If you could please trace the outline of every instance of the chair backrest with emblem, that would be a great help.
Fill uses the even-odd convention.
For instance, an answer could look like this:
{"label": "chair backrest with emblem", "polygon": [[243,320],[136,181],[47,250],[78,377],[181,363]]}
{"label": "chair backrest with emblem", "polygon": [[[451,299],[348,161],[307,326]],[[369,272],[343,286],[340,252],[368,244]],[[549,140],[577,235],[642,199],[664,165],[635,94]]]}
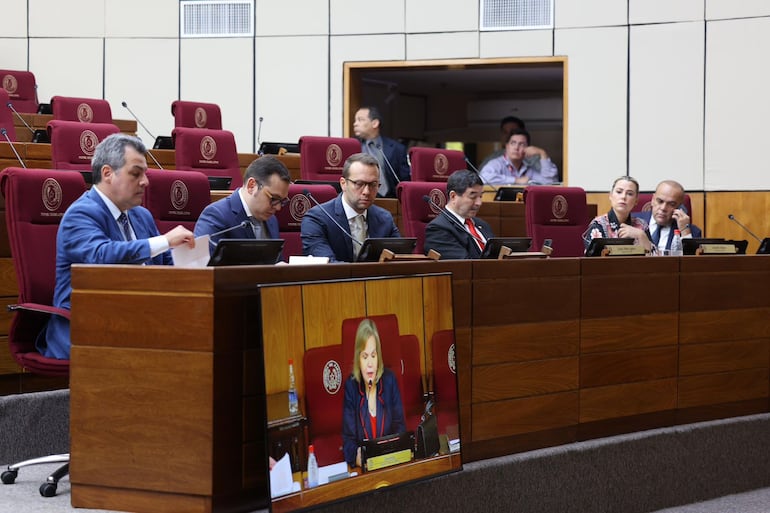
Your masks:
{"label": "chair backrest with emblem", "polygon": [[[639,193],[637,203],[631,213],[646,212],[651,211],[652,207],[652,201],[655,193]],[[690,217],[692,217],[691,199],[689,194],[685,194],[683,203]]]}
{"label": "chair backrest with emblem", "polygon": [[[401,182],[397,187],[397,196],[401,206],[403,233],[404,237],[417,237],[415,252],[422,254],[424,250],[425,231],[427,224],[440,214],[441,209],[447,204],[446,182]],[[424,200],[425,195],[433,202],[431,203]]]}
{"label": "chair backrest with emblem", "polygon": [[342,450],[342,424],[344,393],[344,383],[348,376],[344,374],[342,365],[343,357],[341,344],[306,349],[303,359],[303,369],[305,396],[305,411],[308,421],[309,444],[313,444],[317,461],[320,467],[345,460]]}
{"label": "chair backrest with emblem", "polygon": [[203,128],[218,130],[222,130],[222,120],[220,107],[216,104],[190,101],[177,100],[171,103],[171,112],[174,118],[174,127]]}
{"label": "chair backrest with emblem", "polygon": [[229,131],[223,130],[177,127],[171,132],[175,143],[175,166],[177,170],[197,171],[213,177],[231,177],[230,189],[233,190],[242,185],[243,177],[240,167],[234,135]]}
{"label": "chair backrest with emblem", "polygon": [[290,184],[288,193],[289,203],[275,214],[279,227],[280,238],[284,239],[283,257],[288,261],[288,257],[294,255],[302,255],[301,222],[306,212],[315,205],[303,192],[308,191],[317,202],[323,203],[337,197],[337,192],[331,185],[301,184]]}
{"label": "chair backrest with emblem", "polygon": [[553,257],[578,257],[584,254],[582,235],[589,223],[586,193],[582,188],[576,187],[544,186],[531,186],[526,188],[524,196],[527,236],[532,238],[532,248],[538,252],[546,238],[552,239]]}
{"label": "chair backrest with emblem", "polygon": [[96,147],[103,139],[112,134],[119,133],[118,127],[110,123],[85,123],[73,121],[52,120],[48,123],[47,128],[51,143],[51,164],[54,169],[86,171],[91,170],[91,161]]}
{"label": "chair backrest with emblem", "polygon": [[465,155],[462,151],[433,148],[419,147],[413,147],[409,149],[409,156],[411,164],[411,181],[434,182],[446,182],[451,174],[456,171],[466,169]]}
{"label": "chair backrest with emblem", "polygon": [[143,205],[151,212],[160,233],[165,233],[180,224],[192,231],[197,220],[204,208],[210,204],[210,189],[207,177],[200,172],[190,171],[147,169],[147,176],[149,184],[145,189],[143,200]]}
{"label": "chair backrest with emblem", "polygon": [[[28,71],[10,70],[0,70],[0,83],[3,89],[8,93],[9,99],[15,110],[21,113],[37,113],[39,106],[36,81],[34,74]],[[7,102],[2,105],[5,106]]]}
{"label": "chair backrest with emblem", "polygon": [[[6,106],[10,100],[8,94],[4,89],[0,87],[0,128],[5,128],[8,138],[12,141],[16,141],[16,132],[13,112]],[[0,137],[0,142],[5,142],[5,137]]]}
{"label": "chair backrest with emblem", "polygon": [[113,123],[113,119],[109,102],[102,99],[70,97],[62,96],[55,96],[51,98],[52,115],[54,120],[74,121],[84,123]]}
{"label": "chair backrest with emblem", "polygon": [[312,136],[303,136],[299,138],[300,156],[300,172],[302,180],[338,181],[342,173],[344,164],[348,157],[361,151],[361,143],[355,138],[322,137]]}

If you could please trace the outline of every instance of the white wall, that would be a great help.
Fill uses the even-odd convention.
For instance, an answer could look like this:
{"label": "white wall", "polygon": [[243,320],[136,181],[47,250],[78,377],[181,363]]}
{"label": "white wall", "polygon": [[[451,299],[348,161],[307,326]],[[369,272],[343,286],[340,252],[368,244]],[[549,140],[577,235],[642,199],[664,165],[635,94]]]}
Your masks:
{"label": "white wall", "polygon": [[257,118],[264,117],[262,140],[295,141],[303,134],[342,134],[343,62],[462,58],[567,56],[568,84],[567,164],[570,183],[603,192],[615,176],[630,172],[649,189],[662,177],[678,178],[690,189],[723,190],[770,189],[770,174],[755,149],[764,147],[770,108],[767,98],[768,68],[763,64],[770,47],[770,3],[765,0],[555,0],[555,30],[479,33],[479,0],[393,0],[385,7],[377,0],[256,0],[256,38],[178,40],[178,0],[3,0],[3,22],[0,31],[0,68],[30,69],[36,73],[41,102],[56,94],[103,97],[110,101],[115,118],[129,117],[119,103],[125,99],[155,135],[171,133],[170,102],[180,97],[220,103],[225,127],[235,132],[240,151],[255,150]]}

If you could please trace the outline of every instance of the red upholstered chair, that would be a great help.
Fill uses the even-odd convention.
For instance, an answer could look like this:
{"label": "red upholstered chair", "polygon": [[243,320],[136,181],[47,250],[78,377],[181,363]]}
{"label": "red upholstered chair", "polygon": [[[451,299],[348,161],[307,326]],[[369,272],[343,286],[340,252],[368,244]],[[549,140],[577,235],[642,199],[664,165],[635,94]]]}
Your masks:
{"label": "red upholstered chair", "polygon": [[54,120],[75,121],[85,123],[113,123],[113,119],[109,102],[103,99],[81,98],[76,97],[54,96],[51,100],[52,111]]}
{"label": "red upholstered chair", "polygon": [[235,140],[231,131],[178,127],[172,131],[172,137],[175,142],[175,166],[178,170],[197,171],[213,177],[231,177],[230,189],[233,190],[242,185],[243,178],[239,163]]}
{"label": "red upholstered chair", "polygon": [[463,152],[456,150],[452,150],[421,147],[413,147],[409,149],[409,157],[411,164],[411,181],[436,182],[446,182],[448,178],[454,171],[466,169],[465,156]]}
{"label": "red upholstered chair", "polygon": [[[16,141],[16,131],[14,123],[14,114],[7,105],[9,101],[8,93],[2,88],[0,88],[0,129],[5,127],[8,138],[12,141]],[[5,137],[0,136],[0,142],[5,142]]]}
{"label": "red upholstered chair", "polygon": [[308,191],[317,202],[323,203],[337,197],[337,192],[331,185],[299,184],[290,184],[288,193],[289,204],[275,214],[279,224],[280,237],[285,241],[283,252],[284,259],[288,261],[288,257],[292,255],[302,255],[301,222],[306,212],[315,205],[302,191]]}
{"label": "red upholstered chair", "polygon": [[171,103],[171,112],[174,117],[175,127],[202,128],[221,130],[222,126],[221,112],[220,108],[217,104],[177,100]]}
{"label": "red upholstered chair", "polygon": [[14,107],[18,112],[27,113],[37,113],[39,105],[37,93],[37,88],[35,76],[32,72],[12,70],[0,70],[0,80],[2,84],[2,88],[7,92]]}
{"label": "red upholstered chair", "polygon": [[459,425],[457,409],[458,403],[456,375],[456,354],[454,334],[454,330],[449,329],[435,332],[432,337],[432,353],[434,397],[436,404],[437,417],[440,433],[445,433],[448,426]]}
{"label": "red upholstered chair", "polygon": [[342,372],[342,348],[341,343],[329,346],[313,348],[305,351],[303,362],[305,393],[305,411],[308,421],[309,444],[313,444],[316,457],[319,467],[344,461],[344,455],[342,449],[342,425],[344,394],[344,383],[348,376]]}
{"label": "red upholstered chair", "polygon": [[527,232],[527,236],[532,238],[532,248],[538,252],[546,238],[551,238],[553,242],[553,257],[575,257],[584,255],[582,235],[589,223],[586,194],[582,188],[576,187],[541,186],[531,186],[526,188],[524,197]]}
{"label": "red upholstered chair", "polygon": [[[654,195],[654,193],[640,193],[638,196],[638,200],[636,205],[631,213],[640,212],[646,212],[651,211],[652,207],[651,203]],[[690,216],[692,217],[692,213],[691,200],[689,194],[685,194],[684,202],[683,202]]]}
{"label": "red upholstered chair", "polygon": [[182,225],[192,231],[200,214],[205,207],[210,204],[210,189],[207,177],[201,173],[192,171],[164,170],[148,169],[147,174],[149,184],[144,193],[143,205],[151,212],[160,233],[166,233],[178,225]]}
{"label": "red upholstered chair", "polygon": [[446,205],[447,200],[446,193],[446,184],[439,182],[412,182],[400,182],[397,187],[397,196],[400,203],[405,237],[417,237],[415,252],[420,254],[424,253],[425,228],[430,221],[440,214],[440,210],[424,200],[425,195],[432,199],[434,204],[442,208]]}
{"label": "red upholstered chair", "polygon": [[299,138],[300,156],[300,172],[302,180],[338,181],[341,175],[344,163],[350,155],[361,152],[361,144],[356,138],[344,138],[304,136]]}
{"label": "red upholstered chair", "polygon": [[[61,315],[69,317],[69,311],[52,307],[55,283],[56,239],[59,222],[67,207],[86,191],[85,182],[80,174],[62,171],[9,167],[0,174],[0,184],[5,200],[7,230],[19,291],[18,301],[8,335],[10,353],[23,371],[46,376],[68,377],[69,373],[69,360],[48,359],[37,352],[35,342],[50,315]],[[2,475],[3,484],[14,483],[19,468],[35,464],[69,462],[69,454],[34,459],[10,465]],[[41,495],[55,496],[58,480],[69,472],[67,464],[54,472],[40,488]]]}
{"label": "red upholstered chair", "polygon": [[104,123],[84,123],[73,121],[52,120],[48,123],[47,128],[51,143],[51,161],[53,169],[68,170],[91,171],[91,160],[96,147],[101,140],[114,133],[119,133],[118,127],[112,124]]}

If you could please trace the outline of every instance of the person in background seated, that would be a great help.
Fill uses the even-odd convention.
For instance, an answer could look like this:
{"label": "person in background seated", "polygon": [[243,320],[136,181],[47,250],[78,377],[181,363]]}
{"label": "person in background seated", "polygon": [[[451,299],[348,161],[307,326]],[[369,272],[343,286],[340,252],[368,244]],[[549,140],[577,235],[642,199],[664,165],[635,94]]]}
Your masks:
{"label": "person in background seated", "polygon": [[360,467],[362,463],[361,458],[361,442],[366,439],[373,439],[388,435],[403,433],[406,429],[400,391],[394,374],[383,366],[381,342],[375,323],[369,319],[363,319],[359,325],[356,333],[353,360],[353,372],[345,381],[343,411],[343,453],[348,465]]}
{"label": "person in background seated", "polygon": [[379,170],[377,160],[370,155],[363,153],[352,154],[346,161],[340,181],[342,192],[337,198],[311,208],[304,216],[301,223],[301,236],[303,247],[303,254],[318,257],[327,257],[333,262],[355,262],[361,249],[361,244],[366,238],[401,237],[392,216],[387,210],[373,204],[379,184]]}
{"label": "person in background seated", "polygon": [[487,240],[494,236],[490,226],[484,221],[475,217],[482,203],[483,183],[481,177],[474,172],[467,170],[459,170],[450,175],[447,184],[448,202],[445,209],[426,226],[424,248],[426,253],[432,249],[440,253],[442,259],[465,259],[480,258]]}
{"label": "person in background seated", "polygon": [[[548,185],[558,182],[558,170],[556,166],[550,159],[547,153],[541,148],[530,145],[530,135],[526,130],[514,129],[510,133],[506,143],[504,155],[492,160],[480,169],[480,173],[486,184],[494,185],[513,184],[533,184]],[[539,159],[539,168],[533,162],[531,158]]]}
{"label": "person in background seated", "polygon": [[[372,106],[363,106],[356,111],[353,127],[355,136],[361,140],[362,152],[373,156],[379,162],[379,187],[377,193],[379,197],[396,198],[396,188],[399,181],[410,181],[411,172],[406,157],[406,148],[399,142],[381,135],[382,117],[378,109]],[[394,173],[398,175],[398,181],[394,175]]]}
{"label": "person in background seated", "polygon": [[478,167],[478,169],[482,169],[492,160],[504,155],[506,146],[510,133],[515,129],[526,130],[525,122],[519,118],[514,116],[506,116],[500,122],[500,137],[502,148],[493,152],[486,157]]}
{"label": "person in background seated", "polygon": [[696,226],[690,224],[690,218],[684,206],[685,190],[681,184],[672,180],[664,180],[657,185],[651,204],[651,210],[633,214],[649,224],[650,237],[659,254],[664,254],[665,251],[670,249],[674,234],[674,230],[679,229],[682,238],[701,238],[701,230]]}
{"label": "person in background seated", "polygon": [[596,217],[589,225],[583,235],[584,246],[586,250],[593,238],[633,238],[636,244],[641,244],[647,252],[651,252],[652,244],[648,236],[646,221],[630,215],[637,202],[639,186],[637,181],[629,176],[624,176],[616,179],[613,183],[609,196],[611,208],[607,214]]}
{"label": "person in background seated", "polygon": [[[210,235],[235,227],[231,230],[211,237],[209,247],[212,254],[219,239],[280,239],[278,221],[273,215],[288,203],[288,192],[291,179],[288,169],[280,160],[272,156],[263,156],[253,161],[247,168],[244,175],[244,185],[233,192],[230,196],[221,199],[207,206],[202,212],[194,228],[195,236]],[[248,226],[237,226],[244,221],[250,221]]]}
{"label": "person in background seated", "polygon": [[[71,288],[71,264],[147,264],[168,265],[173,264],[169,248],[185,245],[194,247],[194,234],[181,225],[160,236],[151,213],[141,206],[145,189],[149,182],[147,177],[146,146],[137,138],[123,134],[113,134],[104,139],[96,148],[92,159],[93,187],[69,206],[63,216],[57,233],[56,282],[53,303],[55,307],[70,310]],[[54,314],[37,340],[37,350],[46,357],[68,359],[70,355],[70,321]]]}

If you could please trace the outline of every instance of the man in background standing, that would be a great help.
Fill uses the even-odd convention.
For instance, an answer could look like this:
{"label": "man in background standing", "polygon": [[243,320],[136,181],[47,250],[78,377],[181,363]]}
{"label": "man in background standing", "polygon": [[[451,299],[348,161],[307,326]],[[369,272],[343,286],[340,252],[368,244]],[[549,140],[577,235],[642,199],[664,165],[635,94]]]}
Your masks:
{"label": "man in background standing", "polygon": [[405,147],[397,141],[381,135],[382,117],[378,109],[372,106],[363,106],[356,111],[353,128],[355,136],[361,140],[362,152],[372,156],[379,162],[380,174],[378,181],[380,185],[376,196],[396,198],[396,187],[399,181],[410,181],[410,169],[407,163]]}

